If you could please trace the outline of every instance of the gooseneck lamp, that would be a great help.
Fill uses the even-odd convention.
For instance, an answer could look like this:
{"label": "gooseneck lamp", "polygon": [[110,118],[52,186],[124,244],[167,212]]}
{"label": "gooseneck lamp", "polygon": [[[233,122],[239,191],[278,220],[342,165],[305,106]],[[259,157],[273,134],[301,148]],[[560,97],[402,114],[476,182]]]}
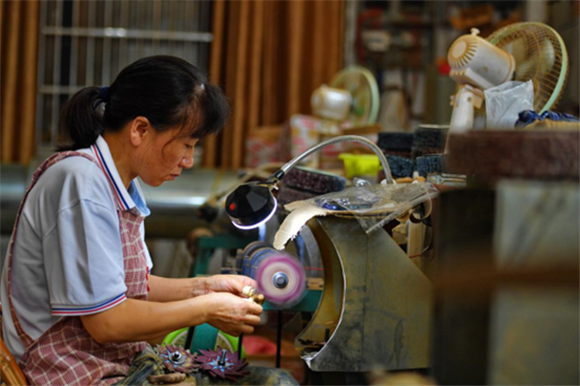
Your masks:
{"label": "gooseneck lamp", "polygon": [[306,157],[326,146],[342,142],[358,142],[372,149],[378,157],[385,174],[385,179],[386,183],[394,183],[392,178],[391,173],[387,160],[385,156],[375,143],[364,137],[351,135],[345,135],[336,137],[314,146],[285,164],[265,181],[261,182],[253,182],[242,184],[229,194],[226,200],[226,212],[230,218],[234,226],[244,230],[256,228],[268,221],[275,214],[277,207],[277,202],[271,192],[274,187],[285,175],[290,170]]}

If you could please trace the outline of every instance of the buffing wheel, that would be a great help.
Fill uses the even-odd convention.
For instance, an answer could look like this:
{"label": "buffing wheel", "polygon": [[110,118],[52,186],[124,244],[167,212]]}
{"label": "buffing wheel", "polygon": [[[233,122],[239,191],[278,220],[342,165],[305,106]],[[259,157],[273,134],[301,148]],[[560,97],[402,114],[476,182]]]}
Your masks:
{"label": "buffing wheel", "polygon": [[416,169],[421,176],[426,177],[430,173],[446,173],[446,158],[444,154],[432,154],[428,155],[417,157],[416,162]]}
{"label": "buffing wheel", "polygon": [[391,174],[392,172],[393,177],[397,178],[402,177],[412,177],[414,164],[412,159],[398,156],[386,155],[387,160],[391,169]]}
{"label": "buffing wheel", "polygon": [[284,254],[280,254],[263,260],[260,264],[255,279],[258,284],[258,289],[266,298],[271,303],[277,306],[289,307],[296,304],[301,300],[305,293],[305,278],[304,269],[300,262]]}
{"label": "buffing wheel", "polygon": [[378,134],[377,146],[382,150],[392,151],[393,150],[405,151],[410,152],[414,139],[414,133],[396,132],[382,132]]}
{"label": "buffing wheel", "polygon": [[279,189],[277,196],[277,201],[281,207],[294,201],[307,200],[320,194],[307,191],[303,191],[289,186],[284,184],[282,184]]}
{"label": "buffing wheel", "polygon": [[445,146],[447,135],[448,129],[442,126],[432,125],[420,125],[415,131],[412,148],[421,149],[443,149]]}
{"label": "buffing wheel", "polygon": [[295,189],[316,193],[316,195],[345,190],[347,182],[345,178],[335,174],[319,170],[302,167],[296,167],[287,172],[283,180],[283,184]]}

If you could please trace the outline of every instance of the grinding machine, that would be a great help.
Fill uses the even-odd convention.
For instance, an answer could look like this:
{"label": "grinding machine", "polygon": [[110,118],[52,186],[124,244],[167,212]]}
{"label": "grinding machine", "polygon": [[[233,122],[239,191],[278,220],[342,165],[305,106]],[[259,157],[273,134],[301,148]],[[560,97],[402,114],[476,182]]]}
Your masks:
{"label": "grinding machine", "polygon": [[290,308],[302,299],[304,288],[304,268],[319,257],[323,267],[324,286],[320,302],[310,322],[296,338],[295,345],[311,370],[322,372],[363,372],[380,369],[387,370],[422,369],[429,367],[429,339],[431,287],[429,281],[388,233],[382,229],[368,235],[356,220],[329,216],[312,219],[303,227],[297,239],[305,248],[296,255],[296,242],[290,243],[285,251],[280,251],[263,242],[251,243],[241,254],[238,260],[242,273],[255,278],[262,292],[281,309]]}
{"label": "grinding machine", "polygon": [[[289,240],[296,236],[293,242],[280,244],[277,240],[293,214],[288,215],[276,233],[273,245],[252,244],[239,254],[238,265],[240,272],[256,279],[260,290],[282,309],[290,307],[300,300],[302,293],[297,289],[304,288],[304,268],[312,264],[314,257],[319,258],[323,269],[324,286],[319,304],[307,326],[296,338],[295,345],[309,368],[318,372],[365,372],[373,370],[391,370],[424,369],[429,367],[429,355],[431,308],[431,285],[428,279],[383,227],[367,233],[356,218],[343,211],[341,216],[330,214],[323,216],[312,216]],[[272,188],[297,161],[292,160],[263,183],[242,185],[229,195],[225,205],[226,211],[236,227],[246,229],[263,222],[262,218],[269,219],[278,206],[271,193]],[[384,160],[387,181],[391,178],[388,164]],[[368,140],[355,137],[357,141],[365,144]],[[320,144],[318,148],[325,146],[329,142]],[[304,153],[304,157],[316,149]],[[368,144],[374,150],[375,144]],[[296,248],[297,242],[303,248]]]}

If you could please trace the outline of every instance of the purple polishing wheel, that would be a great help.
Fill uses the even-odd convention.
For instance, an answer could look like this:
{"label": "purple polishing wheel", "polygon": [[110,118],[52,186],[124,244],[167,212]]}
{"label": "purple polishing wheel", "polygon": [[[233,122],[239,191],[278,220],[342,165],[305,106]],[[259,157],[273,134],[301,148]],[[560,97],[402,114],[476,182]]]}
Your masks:
{"label": "purple polishing wheel", "polygon": [[305,277],[304,270],[300,262],[289,256],[284,254],[278,254],[264,259],[259,265],[255,279],[258,284],[258,289],[266,298],[271,303],[280,306],[290,306],[299,302],[305,293]]}

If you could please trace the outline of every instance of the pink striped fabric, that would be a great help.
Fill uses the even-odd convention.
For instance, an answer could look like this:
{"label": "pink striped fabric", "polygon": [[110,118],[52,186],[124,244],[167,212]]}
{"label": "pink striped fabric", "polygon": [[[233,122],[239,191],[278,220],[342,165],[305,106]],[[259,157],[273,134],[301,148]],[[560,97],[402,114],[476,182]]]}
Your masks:
{"label": "pink striped fabric", "polygon": [[[56,154],[47,159],[34,173],[32,181],[25,194],[17,216],[13,233],[9,246],[8,281],[7,285],[11,311],[15,326],[26,349],[19,364],[31,384],[46,385],[109,385],[127,375],[133,356],[145,348],[147,343],[98,344],[84,328],[79,316],[64,317],[41,336],[38,340],[34,341],[24,332],[15,313],[10,296],[12,259],[17,257],[12,254],[20,212],[28,194],[42,174],[51,166],[65,158],[72,156],[82,156],[98,164],[93,158],[83,153],[70,151]],[[128,298],[147,300],[147,279],[148,270],[139,227],[144,218],[130,211],[118,211],[124,260],[125,280]]]}

